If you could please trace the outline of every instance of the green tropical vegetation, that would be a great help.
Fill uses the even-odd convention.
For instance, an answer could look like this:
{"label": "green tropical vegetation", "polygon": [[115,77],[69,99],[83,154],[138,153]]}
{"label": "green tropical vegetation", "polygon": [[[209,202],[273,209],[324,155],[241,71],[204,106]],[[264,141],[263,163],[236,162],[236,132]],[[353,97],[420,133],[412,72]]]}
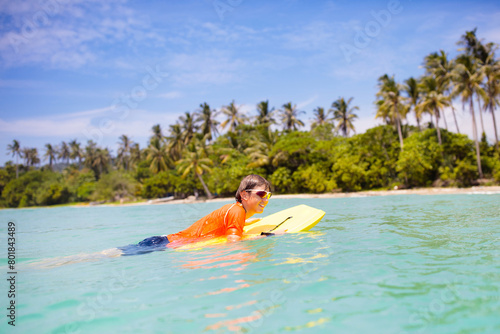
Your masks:
{"label": "green tropical vegetation", "polygon": [[[117,154],[113,156],[110,150],[90,140],[84,145],[75,139],[55,145],[47,143],[41,157],[36,148],[22,147],[17,139],[7,146],[7,154],[14,158],[0,169],[0,207],[20,207],[84,202],[129,201],[173,196],[177,198],[203,194],[208,198],[233,196],[242,177],[251,173],[259,174],[270,180],[276,193],[313,193],[438,186],[452,186],[465,187],[478,184],[500,184],[500,152],[495,115],[500,104],[500,62],[495,53],[497,45],[479,40],[473,30],[465,33],[458,43],[460,47],[458,55],[452,60],[444,50],[426,55],[423,60],[424,73],[418,78],[411,77],[398,83],[395,75],[383,74],[378,79],[378,91],[375,97],[376,117],[385,122],[356,135],[355,127],[357,107],[353,97],[338,97],[329,107],[318,106],[312,112],[314,118],[308,131],[301,116],[305,112],[290,101],[275,109],[266,101],[258,102],[254,116],[244,114],[241,107],[234,100],[217,110],[204,101],[194,112],[185,112],[175,123],[168,126],[166,133],[160,124],[153,125],[148,145],[142,148],[124,133],[119,139]],[[461,102],[472,121],[472,139],[460,133],[453,102]],[[482,118],[491,115],[495,134],[494,142],[488,143],[483,127],[477,132],[476,111]],[[451,107],[455,132],[448,128],[444,111]],[[417,120],[416,127],[408,123],[409,114]],[[423,124],[424,115],[432,121]]]}

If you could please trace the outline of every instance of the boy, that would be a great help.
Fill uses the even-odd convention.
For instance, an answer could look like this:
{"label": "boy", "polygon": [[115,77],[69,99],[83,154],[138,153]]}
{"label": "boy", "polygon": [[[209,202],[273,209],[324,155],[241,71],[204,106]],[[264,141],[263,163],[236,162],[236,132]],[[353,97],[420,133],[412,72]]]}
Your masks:
{"label": "boy", "polygon": [[123,247],[119,247],[123,255],[133,255],[145,253],[163,249],[168,243],[183,244],[196,241],[200,239],[220,237],[225,236],[230,243],[241,239],[246,220],[257,213],[262,213],[272,194],[270,191],[270,183],[265,179],[258,175],[251,174],[243,178],[235,195],[236,203],[228,204],[202,218],[186,229],[177,233],[168,235],[151,237],[143,240],[136,245],[130,245]]}
{"label": "boy", "polygon": [[32,264],[44,268],[60,266],[66,264],[91,261],[95,261],[104,257],[113,257],[143,254],[161,250],[165,250],[166,245],[171,242],[177,244],[183,244],[197,241],[201,238],[213,238],[222,236],[226,236],[227,240],[231,242],[240,240],[242,236],[244,224],[252,224],[245,221],[257,213],[262,213],[271,196],[270,187],[270,183],[262,177],[257,175],[248,175],[241,182],[235,196],[236,203],[224,205],[223,207],[202,218],[186,229],[180,232],[164,236],[156,236],[145,239],[137,244],[114,248],[91,254],[87,254],[55,258]]}

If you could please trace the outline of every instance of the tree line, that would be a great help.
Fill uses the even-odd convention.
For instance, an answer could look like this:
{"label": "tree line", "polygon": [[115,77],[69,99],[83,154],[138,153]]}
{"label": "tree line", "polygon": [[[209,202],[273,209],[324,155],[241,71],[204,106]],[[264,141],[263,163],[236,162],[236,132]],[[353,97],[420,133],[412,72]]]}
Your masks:
{"label": "tree line", "polygon": [[[353,98],[340,97],[327,108],[319,106],[313,110],[314,118],[308,131],[300,116],[305,112],[289,101],[276,110],[267,101],[258,102],[255,116],[245,115],[234,101],[216,111],[204,102],[194,112],[186,112],[165,131],[159,124],[153,126],[147,147],[142,148],[125,134],[120,137],[117,154],[113,156],[108,148],[99,147],[92,139],[84,146],[75,139],[58,145],[46,144],[42,158],[36,148],[22,148],[16,139],[6,149],[15,162],[9,161],[0,171],[0,205],[4,207],[18,207],[88,201],[111,201],[170,196],[182,197],[202,193],[208,198],[233,195],[242,177],[250,173],[256,173],[268,178],[278,193],[350,191],[399,187],[438,186],[468,186],[482,182],[500,182],[500,163],[495,114],[500,92],[500,63],[495,54],[497,44],[484,42],[476,37],[476,29],[465,33],[459,41],[460,53],[452,60],[443,50],[427,55],[423,62],[425,72],[420,78],[409,78],[400,83],[386,73],[378,79],[379,90],[375,96],[376,117],[384,120],[385,124],[354,135],[357,106],[353,106]],[[460,100],[472,117],[473,139],[461,134],[453,105],[454,100]],[[483,113],[491,113],[496,141],[490,146],[484,132]],[[449,131],[444,111],[451,107],[456,132]],[[479,111],[482,137],[478,136],[475,108]],[[417,126],[410,125],[407,119],[411,113],[417,121]],[[431,121],[422,125],[424,114],[430,115]],[[439,127],[443,117],[444,128]],[[47,163],[41,167],[41,158]]]}

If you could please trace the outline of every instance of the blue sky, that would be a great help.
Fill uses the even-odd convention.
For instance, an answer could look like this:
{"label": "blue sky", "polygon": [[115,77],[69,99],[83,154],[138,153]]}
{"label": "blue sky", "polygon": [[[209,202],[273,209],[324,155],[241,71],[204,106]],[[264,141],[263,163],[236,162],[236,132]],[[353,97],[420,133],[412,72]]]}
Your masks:
{"label": "blue sky", "polygon": [[[443,49],[453,57],[457,52],[457,42],[463,33],[476,27],[478,36],[488,42],[500,43],[500,3],[496,1],[389,1],[211,0],[161,1],[32,0],[26,1],[0,1],[0,151],[0,165],[11,159],[6,149],[13,139],[19,140],[22,147],[36,147],[42,157],[46,143],[56,144],[74,139],[85,145],[90,138],[116,154],[118,138],[125,133],[144,148],[152,126],[159,123],[165,131],[186,111],[195,111],[203,101],[216,109],[233,101],[250,115],[255,114],[255,104],[266,99],[277,109],[289,101],[305,111],[301,119],[309,125],[313,109],[319,106],[327,108],[339,97],[353,98],[353,104],[359,107],[356,129],[358,133],[376,125],[374,102],[378,77],[386,73],[400,81],[422,75],[421,61],[427,54]],[[468,114],[460,111],[458,117],[462,132],[471,133]],[[485,131],[493,139],[491,115],[484,115]],[[447,114],[448,126],[454,130],[451,114]],[[461,110],[461,102],[455,105]]]}

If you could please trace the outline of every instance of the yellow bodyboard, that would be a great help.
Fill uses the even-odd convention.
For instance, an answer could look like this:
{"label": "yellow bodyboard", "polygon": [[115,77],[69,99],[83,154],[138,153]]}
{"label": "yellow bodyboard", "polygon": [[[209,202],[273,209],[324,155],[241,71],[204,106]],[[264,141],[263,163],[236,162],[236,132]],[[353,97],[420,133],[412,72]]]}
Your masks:
{"label": "yellow bodyboard", "polygon": [[253,224],[245,226],[244,231],[245,234],[260,234],[261,232],[286,231],[288,233],[293,233],[307,231],[313,227],[322,219],[326,212],[306,205],[299,205],[294,207],[277,212],[268,216]]}
{"label": "yellow bodyboard", "polygon": [[[242,240],[251,239],[259,235],[263,232],[277,232],[296,233],[310,230],[313,227],[324,217],[325,213],[324,211],[302,204],[288,209],[283,210],[265,217],[255,223],[245,226]],[[198,242],[181,246],[177,250],[194,249],[198,249],[203,247],[225,243],[226,239],[224,236],[212,239]]]}

